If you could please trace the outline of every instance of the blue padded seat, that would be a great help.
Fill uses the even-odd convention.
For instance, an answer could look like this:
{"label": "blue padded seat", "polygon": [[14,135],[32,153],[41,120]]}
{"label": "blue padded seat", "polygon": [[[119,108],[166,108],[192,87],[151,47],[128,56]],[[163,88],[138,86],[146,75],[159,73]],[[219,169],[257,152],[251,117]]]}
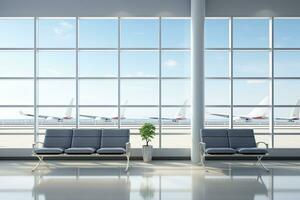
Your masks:
{"label": "blue padded seat", "polygon": [[96,149],[95,151],[95,148],[91,148],[87,147],[83,148],[85,147],[78,148],[74,147],[75,148],[69,148],[65,150],[65,153],[70,154],[91,154],[95,153]]}
{"label": "blue padded seat", "polygon": [[205,150],[207,154],[224,154],[222,155],[227,154],[235,154],[236,152],[237,151],[231,148],[208,148]]}
{"label": "blue padded seat", "polygon": [[130,142],[129,141],[129,137],[130,133],[129,129],[103,129],[102,131],[101,142],[101,146],[97,153],[102,154],[106,153],[108,154],[112,153],[113,154],[121,154],[125,152],[126,147],[126,143]]}
{"label": "blue padded seat", "polygon": [[73,134],[73,136],[71,148],[66,149],[65,152],[65,153],[70,154],[91,154],[96,152],[96,151],[100,146],[101,136],[101,132],[103,131],[96,129],[74,129]]}
{"label": "blue padded seat", "polygon": [[65,151],[61,148],[39,148],[35,150],[35,153],[38,154],[60,154],[64,152]]}
{"label": "blue padded seat", "polygon": [[123,148],[119,148],[115,147],[113,148],[100,148],[98,151],[97,149],[97,153],[102,154],[121,154],[126,153],[126,150]]}
{"label": "blue padded seat", "polygon": [[268,153],[267,149],[259,148],[240,148],[237,150],[239,154],[266,154]]}
{"label": "blue padded seat", "polygon": [[228,131],[228,135],[230,146],[230,147],[235,149],[244,148],[257,148],[253,129],[229,129]]}
{"label": "blue padded seat", "polygon": [[58,154],[63,153],[64,150],[70,147],[71,147],[73,131],[72,129],[47,129],[46,132],[44,141],[43,148],[41,148],[35,149],[35,153],[40,154]]}
{"label": "blue padded seat", "polygon": [[201,132],[201,140],[206,144],[206,148],[230,148],[227,132],[227,130],[225,129],[202,129]]}

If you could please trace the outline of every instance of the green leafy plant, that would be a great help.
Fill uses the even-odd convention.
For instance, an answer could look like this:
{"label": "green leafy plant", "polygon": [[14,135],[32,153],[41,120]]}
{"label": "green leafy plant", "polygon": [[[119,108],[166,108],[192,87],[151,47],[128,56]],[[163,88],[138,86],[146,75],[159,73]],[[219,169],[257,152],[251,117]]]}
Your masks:
{"label": "green leafy plant", "polygon": [[151,141],[154,137],[156,133],[155,132],[156,129],[154,125],[150,123],[144,123],[144,125],[139,129],[142,139],[146,141],[146,145],[147,147],[150,141],[151,143]]}

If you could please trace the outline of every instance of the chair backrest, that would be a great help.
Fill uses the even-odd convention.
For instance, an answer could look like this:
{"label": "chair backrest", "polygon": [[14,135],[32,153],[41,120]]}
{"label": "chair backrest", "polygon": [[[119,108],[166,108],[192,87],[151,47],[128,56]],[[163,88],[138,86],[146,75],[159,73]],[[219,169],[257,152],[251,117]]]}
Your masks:
{"label": "chair backrest", "polygon": [[71,146],[73,131],[72,129],[47,129],[46,132],[43,146],[47,148],[60,148],[64,149],[72,147]]}
{"label": "chair backrest", "polygon": [[129,142],[129,137],[130,133],[129,129],[103,129],[102,131],[101,144],[101,148],[112,148],[117,147],[124,148],[126,147],[126,143]]}
{"label": "chair backrest", "polygon": [[201,141],[205,143],[206,143],[206,148],[228,148],[229,146],[228,134],[226,129],[202,129],[201,132]]}
{"label": "chair backrest", "polygon": [[100,147],[101,137],[102,130],[100,129],[74,129],[73,134],[72,144],[71,146],[75,148],[81,148],[88,147],[92,148],[97,149]]}
{"label": "chair backrest", "polygon": [[228,131],[228,135],[229,139],[230,147],[235,149],[240,148],[251,148],[256,147],[256,143],[253,129],[229,129]]}

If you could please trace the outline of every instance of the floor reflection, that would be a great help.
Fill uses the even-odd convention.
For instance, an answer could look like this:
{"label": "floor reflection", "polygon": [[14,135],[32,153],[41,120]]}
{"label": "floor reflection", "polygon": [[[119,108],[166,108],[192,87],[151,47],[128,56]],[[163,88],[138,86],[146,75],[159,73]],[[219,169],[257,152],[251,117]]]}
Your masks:
{"label": "floor reflection", "polygon": [[27,200],[62,200],[66,199],[77,200],[97,200],[101,199],[132,200],[150,200],[154,199],[161,200],[175,199],[194,200],[256,200],[299,199],[300,195],[300,164],[291,164],[273,163],[268,165],[271,169],[270,174],[264,171],[256,168],[242,166],[233,168],[233,164],[224,169],[224,164],[218,168],[218,162],[216,162],[207,174],[201,167],[192,165],[187,162],[171,162],[167,163],[157,162],[146,167],[142,165],[133,167],[129,173],[125,173],[122,167],[109,169],[107,168],[78,168],[74,167],[62,168],[56,168],[49,170],[41,170],[35,173],[30,173],[27,169],[23,169],[17,165],[11,165],[11,168],[5,165],[0,167],[0,199]]}

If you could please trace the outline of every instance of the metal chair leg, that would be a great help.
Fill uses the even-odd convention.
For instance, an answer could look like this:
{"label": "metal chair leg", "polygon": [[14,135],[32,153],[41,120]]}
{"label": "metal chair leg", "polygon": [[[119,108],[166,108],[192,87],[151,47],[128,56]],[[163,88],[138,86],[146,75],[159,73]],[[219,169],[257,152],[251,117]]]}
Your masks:
{"label": "metal chair leg", "polygon": [[129,168],[130,162],[130,155],[128,154],[126,154],[127,162],[125,171],[127,172]]}
{"label": "metal chair leg", "polygon": [[263,156],[257,156],[257,160],[256,165],[258,166],[259,165],[260,166],[268,172],[269,172],[269,169],[263,164],[261,160],[262,160]]}
{"label": "metal chair leg", "polygon": [[49,170],[50,168],[47,163],[43,160],[43,156],[40,156],[36,155],[36,156],[39,160],[37,164],[32,168],[32,172],[33,172],[42,164],[44,164]]}

